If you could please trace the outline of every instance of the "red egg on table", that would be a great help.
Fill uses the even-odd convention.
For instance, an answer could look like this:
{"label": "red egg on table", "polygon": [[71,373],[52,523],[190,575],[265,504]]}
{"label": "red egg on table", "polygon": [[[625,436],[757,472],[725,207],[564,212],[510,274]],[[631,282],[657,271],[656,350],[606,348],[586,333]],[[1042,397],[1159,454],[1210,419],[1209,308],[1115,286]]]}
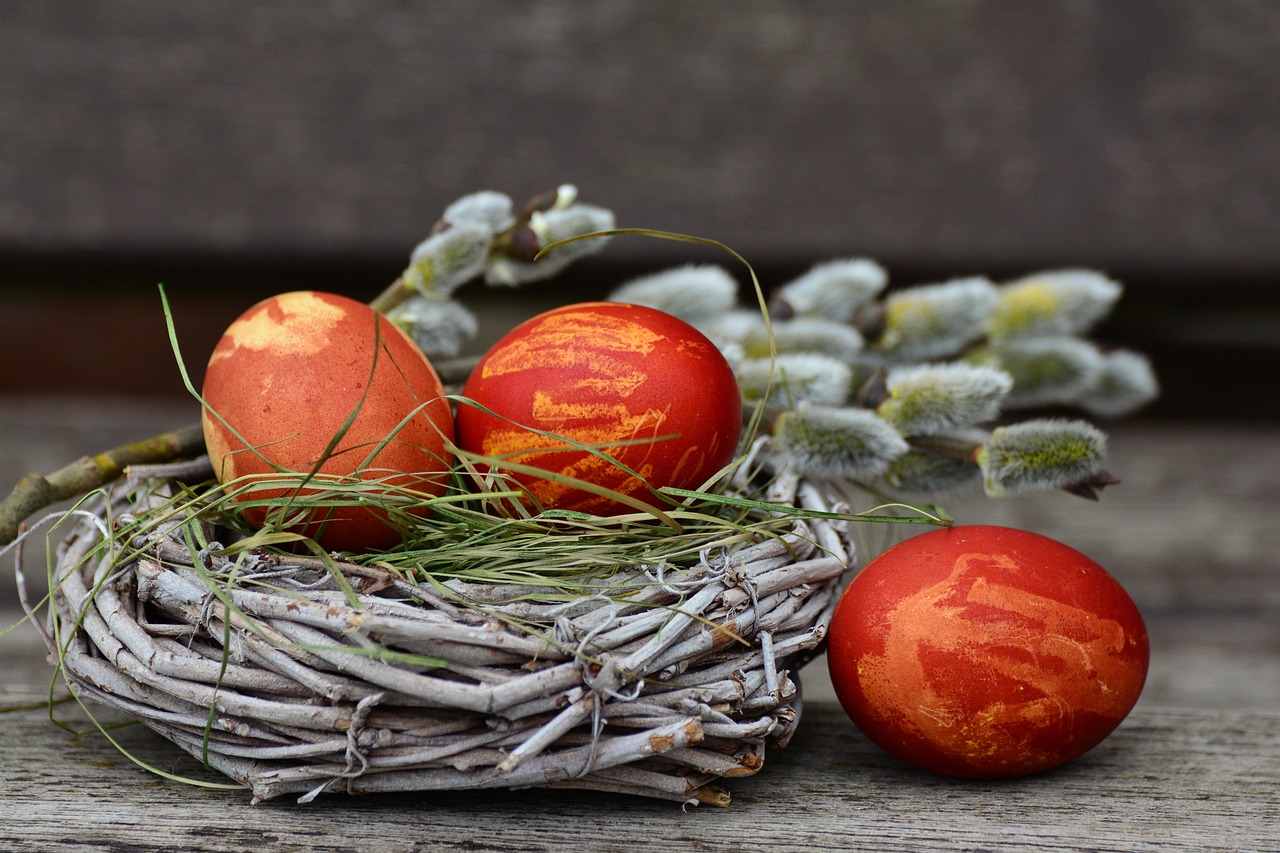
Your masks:
{"label": "red egg on table", "polygon": [[835,611],[829,634],[828,663],[838,698],[855,723],[882,749],[922,769],[950,776],[985,779],[1019,776],[1046,770],[1077,757],[1102,742],[1135,706],[1144,685],[1149,659],[1148,633],[1136,605],[1117,581],[1088,557],[1061,543],[1028,531],[974,524],[932,531],[906,540],[873,560],[850,582]]}

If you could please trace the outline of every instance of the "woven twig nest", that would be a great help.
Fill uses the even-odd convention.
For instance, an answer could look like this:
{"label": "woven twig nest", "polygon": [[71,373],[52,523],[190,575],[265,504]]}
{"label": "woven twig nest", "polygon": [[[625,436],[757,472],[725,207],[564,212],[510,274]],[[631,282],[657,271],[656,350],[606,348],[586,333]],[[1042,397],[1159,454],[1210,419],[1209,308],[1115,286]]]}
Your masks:
{"label": "woven twig nest", "polygon": [[[252,552],[228,560],[211,547],[194,550],[177,518],[160,531],[103,546],[107,528],[163,499],[164,484],[119,484],[60,548],[51,640],[73,692],[126,713],[253,792],[255,801],[291,794],[307,799],[322,793],[530,787],[597,789],[691,802],[727,804],[728,794],[711,786],[717,778],[754,775],[763,765],[767,745],[785,746],[798,723],[802,702],[796,672],[822,642],[854,551],[840,519],[793,516],[779,533],[732,545],[708,540],[695,560],[628,565],[567,601],[562,589],[460,582],[414,583],[381,568],[339,564],[357,599],[341,591],[326,560]],[[840,507],[839,497],[822,485],[781,476],[772,484],[769,500],[823,512]],[[442,666],[422,666],[421,657],[438,658]]]}

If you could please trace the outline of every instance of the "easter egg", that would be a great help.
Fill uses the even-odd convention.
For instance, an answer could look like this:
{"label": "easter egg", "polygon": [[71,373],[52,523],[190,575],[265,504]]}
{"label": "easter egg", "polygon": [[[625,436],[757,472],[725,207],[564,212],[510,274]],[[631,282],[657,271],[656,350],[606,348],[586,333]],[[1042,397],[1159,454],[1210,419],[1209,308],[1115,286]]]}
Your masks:
{"label": "easter egg", "polygon": [[[457,416],[458,446],[465,451],[500,460],[495,469],[506,472],[532,508],[572,510],[611,516],[637,510],[628,500],[659,507],[663,499],[653,491],[664,486],[691,489],[701,486],[734,459],[742,426],[741,398],[733,371],[714,344],[687,323],[656,309],[623,303],[594,302],[569,305],[536,316],[507,333],[480,359],[461,395],[477,405],[459,404]],[[510,463],[538,470],[516,472]]]}
{"label": "easter egg", "polygon": [[1148,635],[1139,611],[1121,585],[1095,562],[1068,546],[1033,532],[974,524],[932,531],[906,540],[873,559],[850,583],[837,606],[829,631],[828,665],[838,698],[854,722],[882,749],[922,769],[955,777],[989,779],[1020,776],[1046,770],[1077,757],[1102,742],[1133,708],[1144,685],[1149,659]]}
{"label": "easter egg", "polygon": [[203,383],[205,441],[218,481],[233,485],[245,520],[255,527],[271,526],[308,535],[328,550],[369,552],[385,550],[402,540],[402,526],[387,506],[405,506],[415,514],[425,514],[422,501],[443,492],[453,457],[446,447],[453,434],[450,407],[433,366],[404,333],[367,305],[339,295],[306,291],[276,295],[253,306],[231,324],[213,350]]}

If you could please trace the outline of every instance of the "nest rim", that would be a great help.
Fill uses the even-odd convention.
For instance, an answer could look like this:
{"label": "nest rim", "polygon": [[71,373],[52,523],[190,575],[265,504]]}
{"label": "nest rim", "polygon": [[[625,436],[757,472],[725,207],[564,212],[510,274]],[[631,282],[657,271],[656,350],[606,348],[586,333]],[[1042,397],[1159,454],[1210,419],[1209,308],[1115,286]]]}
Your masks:
{"label": "nest rim", "polygon": [[[769,498],[809,511],[788,520],[788,532],[731,550],[709,544],[689,566],[633,566],[618,583],[630,584],[637,599],[619,608],[617,598],[597,593],[555,602],[529,603],[528,592],[451,580],[443,585],[412,583],[381,567],[341,564],[361,607],[331,580],[331,559],[254,554],[249,568],[292,575],[293,589],[271,592],[209,582],[238,573],[210,547],[194,551],[178,525],[103,554],[105,526],[138,515],[139,481],[121,483],[66,537],[58,555],[46,641],[74,695],[122,711],[252,793],[255,802],[292,793],[305,802],[323,793],[542,787],[600,790],[693,803],[728,804],[730,795],[715,783],[760,771],[767,746],[785,746],[794,732],[803,706],[796,670],[819,652],[844,579],[857,558],[837,490],[821,483],[779,476]],[[443,679],[423,659],[443,650]],[[479,607],[459,607],[459,595],[478,600]],[[418,599],[408,610],[396,594]],[[163,501],[153,482],[145,491]]]}

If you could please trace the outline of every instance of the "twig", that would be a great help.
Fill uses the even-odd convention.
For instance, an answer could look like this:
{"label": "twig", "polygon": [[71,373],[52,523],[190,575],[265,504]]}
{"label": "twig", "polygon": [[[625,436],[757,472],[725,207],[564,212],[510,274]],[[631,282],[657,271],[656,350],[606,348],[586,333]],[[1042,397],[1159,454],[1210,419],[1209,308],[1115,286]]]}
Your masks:
{"label": "twig", "polygon": [[[133,488],[115,488],[81,523],[59,554],[53,599],[54,653],[76,695],[119,709],[254,792],[256,800],[292,793],[308,799],[320,793],[544,786],[607,790],[680,801],[727,804],[727,795],[708,786],[715,778],[754,774],[763,763],[765,746],[787,741],[801,709],[795,667],[820,646],[836,602],[840,577],[852,558],[834,521],[797,519],[789,532],[732,550],[713,542],[683,562],[620,567],[612,591],[639,589],[635,597],[590,594],[566,603],[548,589],[524,588],[525,618],[497,618],[502,604],[465,608],[438,597],[432,585],[390,580],[383,569],[342,563],[342,572],[363,581],[357,606],[347,601],[321,562],[310,557],[232,558],[216,549],[193,552],[179,524],[122,548],[101,520],[139,509]],[[836,499],[820,489],[805,502],[826,506]],[[456,587],[483,598],[484,584]]]}
{"label": "twig", "polygon": [[156,464],[201,454],[205,448],[201,425],[196,424],[82,458],[46,476],[36,473],[29,474],[18,481],[11,493],[0,505],[0,546],[10,543],[18,536],[23,521],[40,510],[62,500],[74,498],[107,484],[120,477],[127,466],[138,464]]}

